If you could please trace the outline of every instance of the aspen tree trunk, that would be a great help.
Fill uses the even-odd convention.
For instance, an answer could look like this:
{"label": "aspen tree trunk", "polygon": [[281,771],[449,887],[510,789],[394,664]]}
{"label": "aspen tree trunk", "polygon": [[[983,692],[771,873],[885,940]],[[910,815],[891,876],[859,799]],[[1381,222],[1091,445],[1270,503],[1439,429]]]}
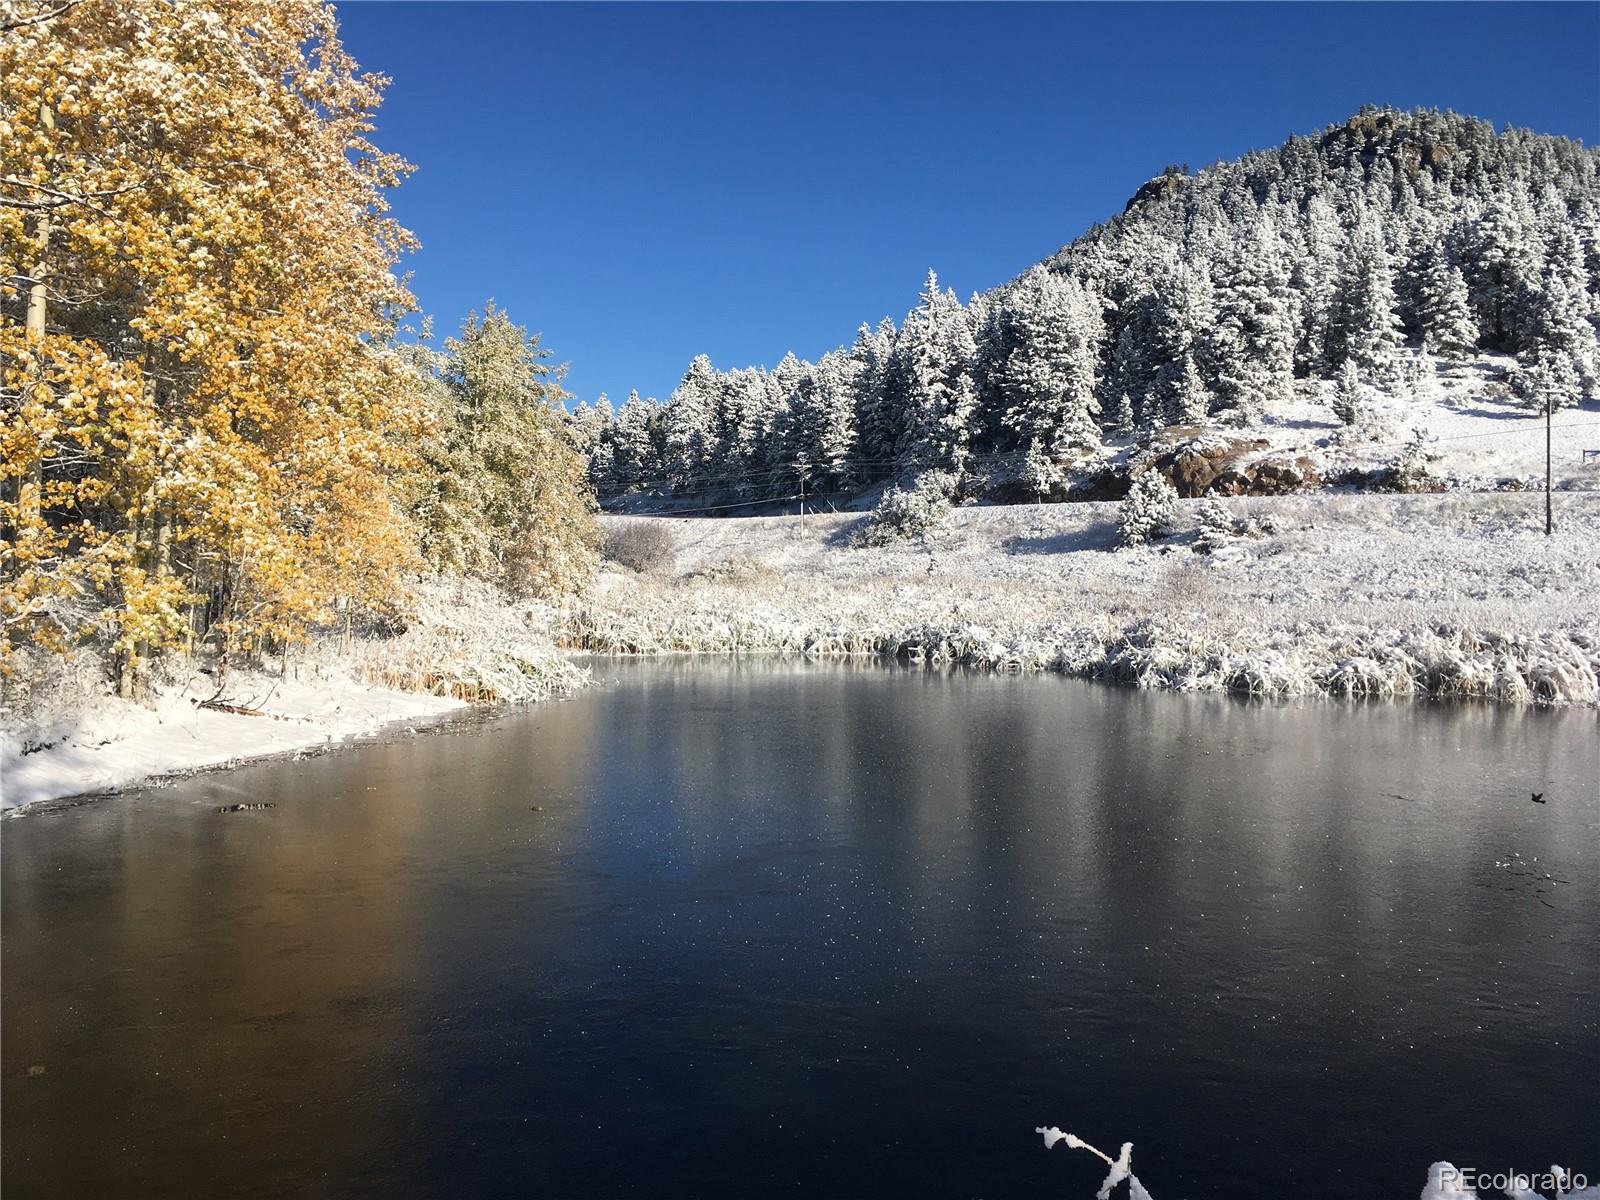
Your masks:
{"label": "aspen tree trunk", "polygon": [[[35,260],[32,266],[25,321],[30,341],[42,342],[46,331],[48,293],[46,283],[52,226],[49,209],[40,209],[37,214],[34,240]],[[17,532],[19,538],[29,536],[37,526],[42,511],[42,447],[41,455],[35,456],[19,486],[19,520]],[[48,105],[41,104],[39,112],[41,124],[47,130],[54,130],[53,112]]]}

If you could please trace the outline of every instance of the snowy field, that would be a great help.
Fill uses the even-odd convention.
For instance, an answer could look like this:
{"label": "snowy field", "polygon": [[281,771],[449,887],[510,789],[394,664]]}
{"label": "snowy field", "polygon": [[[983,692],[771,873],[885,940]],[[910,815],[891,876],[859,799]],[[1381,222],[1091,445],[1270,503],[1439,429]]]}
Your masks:
{"label": "snowy field", "polygon": [[1008,669],[1051,669],[1154,686],[1283,695],[1475,696],[1513,702],[1595,702],[1600,696],[1600,460],[1581,451],[1600,444],[1600,412],[1592,406],[1557,414],[1554,437],[1556,534],[1544,536],[1542,490],[1482,490],[1543,478],[1544,424],[1481,387],[1493,363],[1461,367],[1457,382],[1386,416],[1396,441],[1344,444],[1326,406],[1306,397],[1251,434],[1312,457],[1322,472],[1381,464],[1418,428],[1429,438],[1430,470],[1452,490],[1408,495],[1319,490],[1289,496],[1228,499],[1224,503],[1249,533],[1209,556],[1194,550],[1195,501],[1182,501],[1176,534],[1144,549],[1118,548],[1115,503],[960,507],[928,541],[870,548],[853,545],[859,513],[749,518],[659,518],[673,534],[677,554],[669,569],[642,575],[614,568],[604,572],[590,604],[568,613],[558,633],[567,643],[605,652],[774,651],[809,654],[882,653]]}

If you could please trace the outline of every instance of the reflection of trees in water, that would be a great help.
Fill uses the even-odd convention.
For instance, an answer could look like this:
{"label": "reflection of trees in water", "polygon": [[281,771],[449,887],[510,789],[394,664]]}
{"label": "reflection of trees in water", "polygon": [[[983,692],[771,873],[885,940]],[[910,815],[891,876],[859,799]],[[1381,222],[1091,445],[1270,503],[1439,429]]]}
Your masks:
{"label": "reflection of trees in water", "polygon": [[[1447,1067],[1464,1032],[1530,1064],[1548,1063],[1551,1032],[1584,1028],[1583,996],[1561,954],[1600,939],[1594,847],[1593,713],[1538,713],[1488,706],[1285,704],[1126,690],[1069,680],[757,659],[596,663],[597,685],[573,701],[470,723],[462,732],[195,779],[162,792],[7,824],[4,848],[7,1181],[52,1178],[83,1194],[161,1190],[180,1158],[193,1186],[243,1178],[282,1191],[322,1170],[396,1181],[464,1130],[451,1097],[484,1093],[557,1108],[555,1126],[576,1128],[621,1101],[664,1117],[692,1102],[729,1126],[774,1076],[795,1085],[795,1118],[822,1122],[869,1077],[889,1089],[896,1071],[977,1057],[1019,1095],[1092,1089],[1107,1113],[1147,1111],[1153,1094],[1245,1106],[1257,1063],[1315,1085],[1404,1041]],[[1495,860],[1564,860],[1558,912],[1496,886]],[[1481,971],[1492,961],[1548,970],[1533,1019],[1526,979]],[[1175,1161],[1194,1152],[1181,1121],[1158,1140]],[[265,812],[216,815],[218,802],[272,801]],[[700,1064],[693,1090],[667,1066],[682,1056]],[[36,1061],[48,1074],[24,1081],[8,1069]],[[485,1111],[471,1136],[503,1117]]]}

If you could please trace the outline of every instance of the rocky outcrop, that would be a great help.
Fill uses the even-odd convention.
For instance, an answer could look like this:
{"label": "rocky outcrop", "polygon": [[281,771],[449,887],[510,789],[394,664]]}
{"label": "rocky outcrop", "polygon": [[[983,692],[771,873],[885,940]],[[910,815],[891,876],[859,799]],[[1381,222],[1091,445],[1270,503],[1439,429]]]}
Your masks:
{"label": "rocky outcrop", "polygon": [[1357,491],[1406,494],[1441,493],[1447,490],[1446,482],[1425,469],[1404,469],[1396,465],[1368,469],[1350,468],[1329,477],[1329,486],[1350,488]]}
{"label": "rocky outcrop", "polygon": [[1165,200],[1175,195],[1182,189],[1188,178],[1185,169],[1170,166],[1165,173],[1148,181],[1142,185],[1125,206],[1124,214],[1149,204]]}
{"label": "rocky outcrop", "polygon": [[1196,429],[1169,428],[1152,447],[1141,468],[1157,470],[1173,484],[1180,497],[1264,495],[1288,494],[1316,487],[1322,481],[1309,457],[1267,453],[1269,445],[1265,440],[1222,437],[1202,434]]}
{"label": "rocky outcrop", "polygon": [[1368,172],[1381,160],[1390,161],[1399,171],[1414,175],[1424,168],[1435,171],[1456,153],[1456,146],[1426,137],[1426,123],[1412,115],[1388,109],[1365,109],[1348,121],[1325,132],[1319,143],[1324,156],[1332,161],[1350,164],[1358,163]]}

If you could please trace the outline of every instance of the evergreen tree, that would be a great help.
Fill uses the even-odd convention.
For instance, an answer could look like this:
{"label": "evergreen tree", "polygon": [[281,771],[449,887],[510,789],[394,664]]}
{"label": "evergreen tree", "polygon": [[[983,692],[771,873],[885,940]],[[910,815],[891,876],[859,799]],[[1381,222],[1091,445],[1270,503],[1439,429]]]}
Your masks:
{"label": "evergreen tree", "polygon": [[1370,413],[1369,389],[1363,380],[1360,368],[1353,359],[1347,359],[1341,366],[1335,379],[1335,387],[1331,406],[1335,415],[1344,426],[1353,427],[1363,422]]}
{"label": "evergreen tree", "polygon": [[599,495],[609,495],[614,489],[615,448],[614,443],[614,413],[608,399],[603,393],[593,406],[583,401],[570,413],[569,422],[574,445],[587,460],[589,483]]}
{"label": "evergreen tree", "polygon": [[1353,361],[1365,378],[1388,381],[1394,377],[1396,353],[1404,343],[1394,288],[1394,272],[1377,224],[1368,222],[1354,231],[1347,249],[1345,268],[1340,278],[1329,335],[1329,362],[1338,367]]}
{"label": "evergreen tree", "polygon": [[669,399],[666,423],[666,467],[679,491],[697,490],[705,485],[720,450],[718,428],[722,412],[722,388],[718,377],[707,356],[699,355],[694,358],[682,381]]}
{"label": "evergreen tree", "polygon": [[591,515],[594,506],[583,459],[574,446],[556,407],[564,397],[559,371],[545,364],[550,353],[491,303],[481,319],[472,313],[463,325],[460,336],[447,341],[440,374],[452,400],[437,437],[425,450],[435,469],[436,487],[417,508],[424,548],[432,560],[443,567],[486,577],[518,593],[560,592],[581,585],[593,569],[598,538]]}
{"label": "evergreen tree", "polygon": [[1163,423],[1193,425],[1205,422],[1216,398],[1207,377],[1210,341],[1218,319],[1211,278],[1203,265],[1179,264],[1165,285],[1156,310],[1154,344],[1162,360],[1155,382]]}
{"label": "evergreen tree", "polygon": [[1006,329],[1004,361],[997,371],[1004,408],[1003,423],[1021,444],[1033,446],[1055,459],[1071,448],[1097,445],[1099,405],[1095,397],[1101,323],[1098,303],[1078,284],[1041,272],[1033,274],[1007,298],[1002,321]]}
{"label": "evergreen tree", "polygon": [[1118,509],[1118,537],[1124,546],[1137,546],[1161,537],[1170,532],[1176,522],[1178,495],[1172,484],[1156,470],[1148,469],[1135,476],[1128,493]]}
{"label": "evergreen tree", "polygon": [[908,422],[897,449],[897,458],[906,465],[960,471],[968,455],[973,429],[976,396],[971,369],[977,348],[963,308],[952,291],[939,289],[936,273],[930,270],[918,307],[908,315],[895,347]]}
{"label": "evergreen tree", "polygon": [[1557,409],[1576,405],[1585,396],[1593,393],[1598,380],[1595,328],[1586,317],[1587,293],[1580,289],[1570,272],[1554,264],[1547,268],[1538,288],[1525,305],[1526,315],[1523,320],[1523,342],[1514,383],[1519,396],[1542,412],[1547,404]]}
{"label": "evergreen tree", "polygon": [[1266,406],[1292,394],[1294,333],[1291,300],[1278,237],[1264,216],[1258,216],[1248,227],[1226,267],[1220,291],[1219,316],[1210,351],[1215,362],[1218,410],[1230,424],[1248,424],[1257,419]]}
{"label": "evergreen tree", "polygon": [[807,473],[808,486],[816,489],[849,487],[859,475],[850,465],[857,452],[855,375],[859,367],[852,356],[841,349],[828,353],[802,377],[791,410],[791,445],[794,464]]}
{"label": "evergreen tree", "polygon": [[885,317],[875,329],[866,324],[861,325],[850,353],[854,365],[854,390],[860,453],[869,464],[869,477],[886,474],[903,430],[892,381],[892,357],[897,334],[892,321]]}
{"label": "evergreen tree", "polygon": [[1422,257],[1416,276],[1415,295],[1416,316],[1423,346],[1429,353],[1454,358],[1465,357],[1476,349],[1478,325],[1470,304],[1465,280],[1460,270],[1449,261],[1442,244],[1437,242]]}
{"label": "evergreen tree", "polygon": [[1529,265],[1537,259],[1526,229],[1528,216],[1519,196],[1496,200],[1468,230],[1463,251],[1470,300],[1477,315],[1481,341],[1496,349],[1515,349],[1518,343],[1518,297],[1528,282]]}
{"label": "evergreen tree", "polygon": [[618,414],[614,431],[613,472],[618,490],[624,491],[655,478],[661,467],[654,442],[653,431],[659,406],[642,400],[637,391],[632,391]]}
{"label": "evergreen tree", "polygon": [[1328,200],[1319,194],[1307,201],[1301,252],[1291,273],[1298,307],[1295,365],[1298,373],[1308,376],[1320,373],[1325,368],[1328,328],[1332,314],[1345,235]]}

